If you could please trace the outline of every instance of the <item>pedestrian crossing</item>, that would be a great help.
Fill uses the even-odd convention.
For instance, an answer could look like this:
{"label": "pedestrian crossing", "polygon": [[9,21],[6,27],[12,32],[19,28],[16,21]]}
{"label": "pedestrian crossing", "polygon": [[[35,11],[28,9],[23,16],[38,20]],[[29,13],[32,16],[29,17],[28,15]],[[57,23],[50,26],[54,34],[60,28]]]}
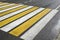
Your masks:
{"label": "pedestrian crossing", "polygon": [[[15,36],[15,37],[18,37],[27,40],[30,38],[30,36],[33,38],[32,33],[34,35],[34,37],[38,34],[39,31],[41,31],[42,28],[44,28],[45,25],[47,24],[50,19],[58,12],[58,10],[53,10],[49,8],[42,8],[42,7],[37,7],[37,6],[28,6],[28,5],[23,5],[23,4],[15,4],[15,3],[3,3],[3,2],[0,2],[0,5],[1,7],[0,7],[0,30],[2,30],[2,31],[9,33],[11,35]],[[40,27],[36,25],[40,25]],[[48,20],[46,20],[47,18]],[[36,34],[34,35],[34,33]],[[38,31],[38,30],[40,30]],[[39,29],[38,28],[39,28]],[[35,32],[36,32],[36,33]],[[30,35],[31,34],[31,35]]]}
{"label": "pedestrian crossing", "polygon": [[0,16],[4,16],[5,15],[16,11],[26,7],[27,6],[20,6],[22,7],[18,6],[20,7],[14,9],[3,12],[2,11],[2,15],[1,13]]}

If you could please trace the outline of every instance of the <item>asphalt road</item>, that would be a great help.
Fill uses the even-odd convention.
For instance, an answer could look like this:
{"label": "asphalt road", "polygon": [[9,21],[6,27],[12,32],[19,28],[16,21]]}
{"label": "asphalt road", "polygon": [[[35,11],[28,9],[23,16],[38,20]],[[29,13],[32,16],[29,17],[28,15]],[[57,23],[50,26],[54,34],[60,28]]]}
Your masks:
{"label": "asphalt road", "polygon": [[[52,40],[56,38],[59,33],[60,27],[59,28],[60,24],[60,13],[59,11],[57,15],[56,13],[56,16],[44,27],[46,28],[43,28],[41,32],[33,39],[35,40]],[[15,0],[12,0],[14,1],[10,0],[9,1],[7,0],[7,2],[10,2],[21,3],[29,5],[40,6],[38,7],[43,7],[48,8],[46,7],[54,9],[55,8],[59,5],[60,5],[60,0],[56,0],[55,2],[51,3],[48,5],[43,5],[39,3],[41,2],[37,2],[37,0],[36,1],[36,4],[33,3],[35,2],[29,1],[23,1],[17,0],[19,1]],[[1,0],[1,1],[2,1],[3,0]],[[4,0],[4,1],[5,1],[6,0]],[[40,1],[41,0],[39,0],[39,1]],[[60,10],[60,9],[59,8],[59,10]]]}
{"label": "asphalt road", "polygon": [[[46,25],[44,29],[42,29],[42,31],[36,36],[34,40],[54,40],[58,35],[60,31],[60,12],[57,13],[59,14],[56,14],[52,20]],[[55,0],[57,1],[49,5],[43,7],[45,7],[48,8],[46,7],[54,9],[59,5],[60,5],[60,1],[59,0]],[[59,10],[60,10],[60,9],[59,8]]]}

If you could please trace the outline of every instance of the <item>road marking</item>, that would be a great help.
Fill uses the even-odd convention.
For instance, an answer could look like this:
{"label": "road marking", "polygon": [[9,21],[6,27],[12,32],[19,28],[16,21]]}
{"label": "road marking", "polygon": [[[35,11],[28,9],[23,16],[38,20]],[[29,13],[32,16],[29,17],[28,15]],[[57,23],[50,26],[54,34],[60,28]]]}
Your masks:
{"label": "road marking", "polygon": [[20,10],[28,6],[22,6],[22,5],[14,9],[6,11],[7,12],[0,13],[0,17],[8,14],[14,12],[18,10]]}
{"label": "road marking", "polygon": [[[30,18],[43,10],[44,10],[44,8],[40,8],[31,13],[15,21],[7,25],[0,29],[2,30],[6,32],[7,32],[14,28],[18,25]],[[15,25],[14,26],[14,24],[15,24]],[[13,25],[13,26],[12,27],[12,25]]]}
{"label": "road marking", "polygon": [[8,4],[10,5],[1,6],[0,8],[4,8],[5,7],[15,5],[13,4]]}
{"label": "road marking", "polygon": [[5,20],[0,22],[0,27],[1,27],[10,23],[13,21],[17,20],[17,19],[22,17],[26,15],[35,10],[39,8],[38,7],[34,7],[21,13],[15,15],[7,19],[5,19]]}
{"label": "road marking", "polygon": [[20,5],[13,7],[3,10],[0,11],[0,13],[10,10],[16,8],[20,6],[24,6],[23,5]]}
{"label": "road marking", "polygon": [[0,4],[0,6],[4,6],[10,4],[8,3],[4,3]]}
{"label": "road marking", "polygon": [[0,10],[4,10],[8,8],[14,7],[15,6],[19,6],[17,5],[12,4],[8,5],[2,6],[1,5]]}
{"label": "road marking", "polygon": [[52,9],[47,9],[49,8],[46,9],[40,13],[26,21],[20,25],[16,26],[18,27],[9,32],[9,34],[11,34],[15,36],[19,36],[20,35],[28,29],[33,25],[45,15]]}
{"label": "road marking", "polygon": [[35,38],[33,37],[37,37],[36,36],[45,26],[53,17],[57,14],[58,10],[53,10],[43,18],[31,28],[19,38],[26,40],[31,40]]}
{"label": "road marking", "polygon": [[0,21],[1,21],[7,18],[17,14],[22,12],[28,9],[33,7],[34,6],[29,6],[27,7],[22,9],[12,13],[8,14],[4,16],[0,17]]}

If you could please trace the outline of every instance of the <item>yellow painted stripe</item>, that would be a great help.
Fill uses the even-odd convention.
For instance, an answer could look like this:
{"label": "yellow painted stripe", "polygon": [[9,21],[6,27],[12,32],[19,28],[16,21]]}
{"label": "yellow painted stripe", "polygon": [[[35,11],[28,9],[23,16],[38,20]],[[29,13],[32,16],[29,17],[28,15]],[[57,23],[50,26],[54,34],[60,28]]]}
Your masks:
{"label": "yellow painted stripe", "polygon": [[16,15],[5,20],[0,22],[0,27],[1,27],[7,24],[13,22],[11,21],[17,20],[17,19],[22,17],[22,16],[26,15],[35,10],[39,8],[37,7],[32,7],[32,8],[25,11]]}
{"label": "yellow painted stripe", "polygon": [[[19,36],[20,35],[29,28],[39,20],[51,10],[52,9],[47,9],[49,8],[46,9],[40,13],[30,19],[22,24],[18,26],[16,26],[18,27],[9,32],[11,34],[15,36]],[[37,26],[37,28],[38,28],[38,27]]]}
{"label": "yellow painted stripe", "polygon": [[9,8],[16,6],[19,6],[15,4],[16,5],[8,6],[4,5],[7,7],[0,8],[0,10],[3,10]]}
{"label": "yellow painted stripe", "polygon": [[7,12],[0,13],[0,16],[3,16],[10,13],[14,12],[18,10],[22,10],[20,9],[27,7],[26,4],[25,6],[21,6],[17,8],[11,10],[5,11]]}
{"label": "yellow painted stripe", "polygon": [[2,3],[0,6],[4,6],[9,4],[8,3],[6,4]]}

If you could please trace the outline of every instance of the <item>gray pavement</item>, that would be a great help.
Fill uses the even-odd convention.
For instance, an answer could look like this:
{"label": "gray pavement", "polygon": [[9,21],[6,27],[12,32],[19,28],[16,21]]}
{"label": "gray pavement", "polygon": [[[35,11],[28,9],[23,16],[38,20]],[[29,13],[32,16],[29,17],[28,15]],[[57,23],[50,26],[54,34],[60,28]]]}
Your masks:
{"label": "gray pavement", "polygon": [[[58,12],[58,14],[56,14],[56,16],[42,29],[42,31],[34,38],[34,40],[52,40],[55,39],[58,35],[59,34],[59,30],[60,30],[60,12]],[[9,1],[7,0],[7,2],[23,3],[23,4],[27,4],[27,5],[34,5],[34,6],[44,7],[47,8],[48,7],[48,8],[52,8],[53,9],[56,8],[57,6],[60,5],[60,0],[56,0],[56,1],[54,1],[53,3],[50,3],[49,5],[43,5],[43,3],[42,4],[40,2],[37,2],[37,0],[34,1],[32,2],[32,1],[26,1],[24,0],[24,1],[21,1],[21,0],[14,0],[12,1],[12,0],[10,0]],[[41,1],[39,0],[39,1]],[[5,1],[5,0],[4,0]],[[60,10],[60,9],[59,9]]]}
{"label": "gray pavement", "polygon": [[59,35],[56,40],[60,40],[60,33]]}
{"label": "gray pavement", "polygon": [[[59,34],[60,28],[60,13],[59,11],[57,15],[56,13],[56,15],[45,27],[35,38],[34,40],[52,40],[56,38]],[[60,6],[60,1],[58,0],[56,0],[56,2],[47,6],[44,7],[54,8],[53,9],[57,7],[59,4]],[[60,9],[59,8],[59,10],[60,10]]]}

